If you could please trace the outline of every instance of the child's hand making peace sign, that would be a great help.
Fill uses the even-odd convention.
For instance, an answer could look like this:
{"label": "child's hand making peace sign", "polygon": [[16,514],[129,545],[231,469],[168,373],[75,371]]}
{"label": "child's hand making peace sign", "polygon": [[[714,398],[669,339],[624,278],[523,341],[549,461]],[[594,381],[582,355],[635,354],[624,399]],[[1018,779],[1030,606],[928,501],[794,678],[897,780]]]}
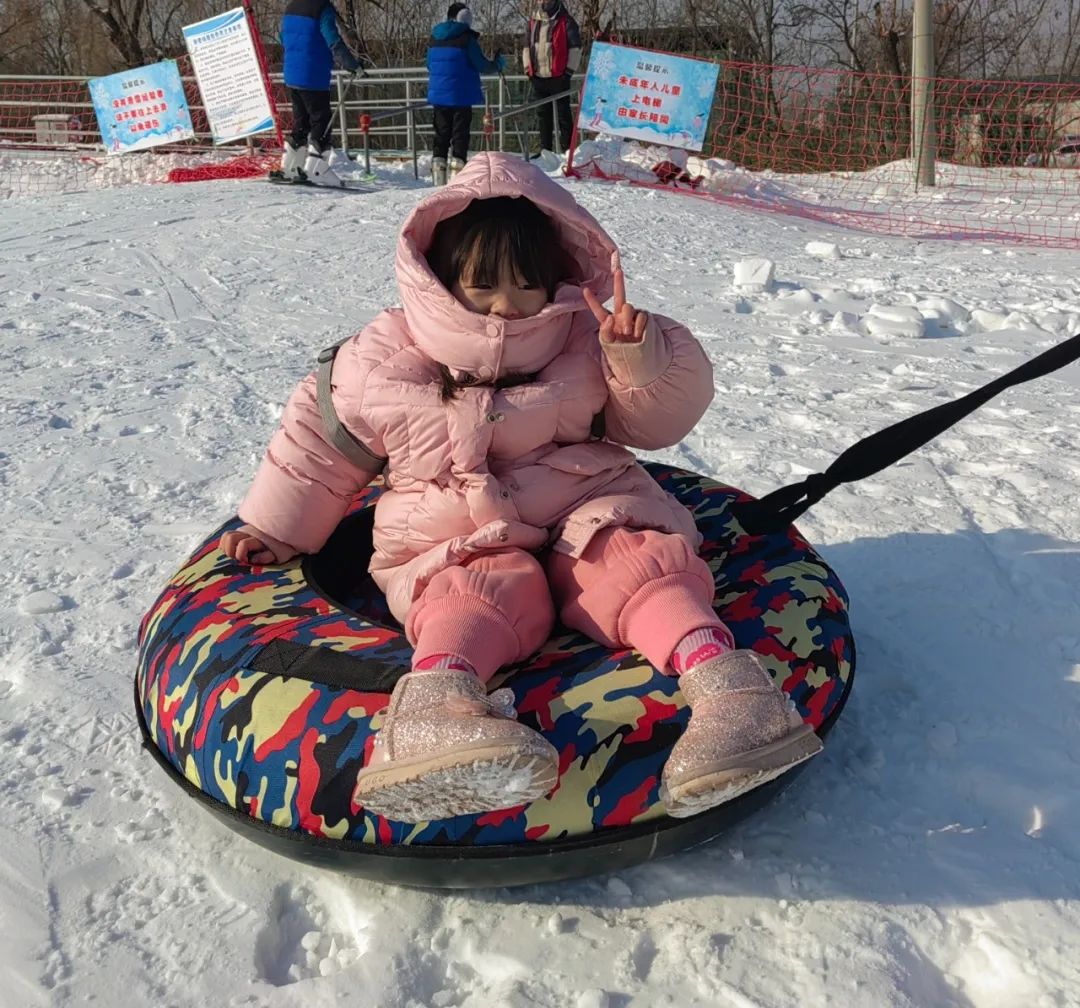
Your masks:
{"label": "child's hand making peace sign", "polygon": [[632,305],[626,302],[625,291],[625,277],[616,256],[613,273],[614,281],[613,312],[608,312],[589,288],[583,287],[582,292],[586,302],[600,324],[599,334],[602,341],[618,343],[627,342],[637,343],[643,339],[649,316],[646,312],[637,311]]}

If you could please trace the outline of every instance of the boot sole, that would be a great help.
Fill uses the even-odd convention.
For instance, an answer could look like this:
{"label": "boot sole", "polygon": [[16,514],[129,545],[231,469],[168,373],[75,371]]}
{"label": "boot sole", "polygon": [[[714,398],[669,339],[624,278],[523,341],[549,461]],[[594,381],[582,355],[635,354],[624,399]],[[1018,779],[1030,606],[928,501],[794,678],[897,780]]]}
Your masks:
{"label": "boot sole", "polygon": [[506,809],[533,801],[547,794],[556,784],[558,777],[558,758],[554,749],[544,750],[488,746],[362,770],[354,793],[357,802],[367,810],[392,820],[415,823]]}
{"label": "boot sole", "polygon": [[738,755],[727,761],[710,764],[690,778],[673,783],[663,782],[660,795],[668,815],[677,818],[687,818],[729,801],[779,776],[822,751],[822,744],[810,725],[805,724],[780,740]]}

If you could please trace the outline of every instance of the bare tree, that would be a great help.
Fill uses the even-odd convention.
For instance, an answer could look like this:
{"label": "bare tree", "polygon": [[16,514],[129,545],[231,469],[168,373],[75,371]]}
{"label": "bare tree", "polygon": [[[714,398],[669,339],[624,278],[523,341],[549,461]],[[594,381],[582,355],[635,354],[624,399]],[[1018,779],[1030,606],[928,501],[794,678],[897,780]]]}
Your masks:
{"label": "bare tree", "polygon": [[[1052,66],[1074,66],[1080,38],[1080,0],[938,0],[933,6],[936,76],[946,78],[1004,78],[1036,73],[1049,62]],[[902,75],[910,70],[912,0],[795,0],[796,32],[803,62],[842,67],[858,72],[878,72]],[[1073,52],[1073,65],[1065,52]]]}
{"label": "bare tree", "polygon": [[1048,19],[1048,24],[1036,44],[1036,58],[1039,64],[1062,81],[1074,79],[1080,74],[1080,0],[1060,0]]}
{"label": "bare tree", "polygon": [[99,19],[109,40],[113,44],[126,66],[139,66],[148,62],[142,40],[143,20],[146,10],[146,0],[84,0],[87,6]]}
{"label": "bare tree", "polygon": [[725,4],[728,22],[743,25],[754,46],[753,60],[771,66],[789,62],[791,46],[796,32],[803,27],[808,18],[804,5],[788,0],[726,0]]}
{"label": "bare tree", "polygon": [[182,31],[183,26],[209,17],[221,8],[211,0],[151,0],[146,13],[145,24],[146,50],[157,60],[166,58],[183,48]]}
{"label": "bare tree", "polygon": [[935,61],[938,76],[950,78],[1005,78],[1034,72],[1033,43],[1041,24],[1045,23],[1054,7],[1054,0],[943,0],[934,6]]}
{"label": "bare tree", "polygon": [[[586,47],[596,34],[612,33],[628,43],[766,67],[789,63],[900,75],[908,73],[912,0],[566,0],[581,26]],[[208,0],[0,0],[0,66],[9,71],[64,73],[105,72],[183,53],[180,26],[209,16],[221,3]],[[987,78],[1055,75],[1065,81],[1080,71],[1080,0],[934,0],[937,76],[955,78]],[[445,16],[447,0],[337,0],[342,19],[360,51],[382,66],[422,65],[431,26]],[[487,50],[498,48],[517,57],[525,23],[537,0],[473,0],[474,13]],[[255,18],[274,65],[279,58],[278,33],[285,0],[256,0]],[[782,95],[768,100],[774,111]]]}
{"label": "bare tree", "polygon": [[769,115],[778,121],[782,116],[773,68],[789,60],[788,46],[795,32],[801,28],[808,17],[801,5],[789,0],[727,0],[730,11],[730,21],[744,25],[753,45],[753,61],[768,69],[759,73],[759,81],[765,90],[764,99]]}
{"label": "bare tree", "polygon": [[801,61],[805,63],[840,67],[859,72],[867,71],[865,39],[870,31],[870,10],[873,0],[816,0],[816,2],[798,4],[794,10],[800,18],[801,30],[795,38],[800,48]]}
{"label": "bare tree", "polygon": [[31,51],[36,35],[35,26],[40,16],[36,5],[26,0],[5,0],[0,9],[0,69],[10,72],[17,72]]}

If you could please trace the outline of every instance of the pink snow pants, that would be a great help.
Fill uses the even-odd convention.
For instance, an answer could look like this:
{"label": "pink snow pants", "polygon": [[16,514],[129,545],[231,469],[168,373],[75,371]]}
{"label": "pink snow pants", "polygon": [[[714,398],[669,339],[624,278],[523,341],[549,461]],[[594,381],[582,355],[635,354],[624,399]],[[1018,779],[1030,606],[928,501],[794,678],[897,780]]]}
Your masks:
{"label": "pink snow pants", "polygon": [[434,654],[452,654],[467,660],[485,683],[503,665],[522,660],[544,644],[552,630],[556,605],[564,624],[611,648],[632,646],[657,668],[670,672],[669,660],[680,639],[696,629],[721,624],[712,607],[714,584],[710,569],[681,536],[649,530],[634,531],[619,527],[598,532],[579,559],[552,552],[544,565],[533,555],[517,548],[482,553],[435,576],[410,610],[406,624],[407,636],[415,643],[414,664]]}

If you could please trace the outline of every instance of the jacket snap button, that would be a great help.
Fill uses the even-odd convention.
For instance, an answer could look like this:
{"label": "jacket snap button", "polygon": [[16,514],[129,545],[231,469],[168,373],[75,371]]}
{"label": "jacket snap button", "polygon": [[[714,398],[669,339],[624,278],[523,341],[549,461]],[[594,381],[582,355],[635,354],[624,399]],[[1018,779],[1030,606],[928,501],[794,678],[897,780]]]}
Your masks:
{"label": "jacket snap button", "polygon": [[502,542],[508,541],[509,537],[508,533],[504,532],[498,535],[498,540]]}
{"label": "jacket snap button", "polygon": [[510,491],[503,489],[505,490],[500,491],[500,497],[507,500],[510,496]]}
{"label": "jacket snap button", "polygon": [[505,415],[501,412],[495,413],[495,418],[496,422],[503,422],[505,419]]}
{"label": "jacket snap button", "polygon": [[601,523],[602,519],[599,517],[594,517],[591,519],[591,523],[595,525]]}
{"label": "jacket snap button", "polygon": [[497,419],[496,414],[492,413],[488,413],[486,416],[486,421],[489,423],[495,423]]}

